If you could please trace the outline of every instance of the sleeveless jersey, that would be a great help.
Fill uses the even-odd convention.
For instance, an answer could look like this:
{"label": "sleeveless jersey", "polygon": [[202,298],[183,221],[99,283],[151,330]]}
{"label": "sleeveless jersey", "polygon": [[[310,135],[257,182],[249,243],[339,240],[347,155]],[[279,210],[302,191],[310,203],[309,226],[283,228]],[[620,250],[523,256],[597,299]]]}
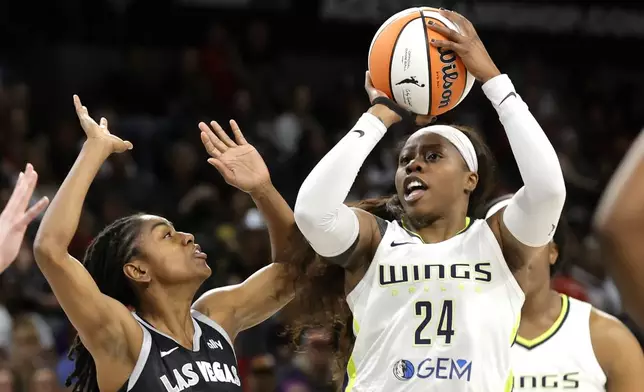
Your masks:
{"label": "sleeveless jersey", "polygon": [[141,350],[134,369],[127,382],[118,392],[178,392],[182,391],[191,392],[242,392],[236,358],[231,340],[222,327],[201,313],[193,310],[192,315],[195,332],[193,338],[193,349],[189,350],[180,345],[171,337],[159,331],[134,313],[134,316],[141,326],[144,334]]}
{"label": "sleeveless jersey", "polygon": [[518,328],[524,295],[506,263],[497,240],[485,220],[476,220],[456,236],[437,244],[425,244],[420,237],[397,222],[387,222],[381,241],[366,274],[346,299],[354,316],[353,330],[355,337],[354,348],[348,364],[345,392],[372,392],[376,391],[397,392],[496,392],[511,391],[510,351]]}
{"label": "sleeveless jersey", "polygon": [[514,388],[515,392],[526,391],[536,392],[540,391],[605,392],[606,376],[597,360],[592,346],[589,320],[592,308],[590,304],[562,295],[562,307],[561,314],[552,326],[543,334],[535,339],[529,340],[518,337],[512,351],[512,364],[515,377]]}

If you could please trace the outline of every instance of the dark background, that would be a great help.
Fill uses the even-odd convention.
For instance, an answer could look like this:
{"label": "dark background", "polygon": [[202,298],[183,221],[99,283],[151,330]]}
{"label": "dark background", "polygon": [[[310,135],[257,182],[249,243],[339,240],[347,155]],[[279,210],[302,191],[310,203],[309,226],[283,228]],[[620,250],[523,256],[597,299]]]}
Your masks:
{"label": "dark background", "polygon": [[[78,93],[94,117],[107,116],[112,132],[134,142],[134,152],[111,157],[92,186],[71,252],[79,258],[100,227],[118,217],[138,210],[165,215],[181,230],[192,231],[208,253],[214,273],[204,289],[238,282],[269,261],[269,246],[263,223],[248,196],[227,186],[206,160],[196,126],[199,120],[238,120],[248,140],[260,150],[271,172],[274,183],[292,205],[301,181],[331,146],[351,127],[368,104],[362,85],[369,43],[379,24],[395,12],[420,3],[409,1],[324,0],[312,1],[278,0],[188,0],[40,1],[2,1],[0,17],[0,205],[4,204],[20,170],[28,160],[40,173],[39,185],[34,198],[55,193],[78,153],[83,137],[72,106],[71,94]],[[601,260],[588,226],[598,198],[615,168],[644,123],[644,77],[636,57],[644,41],[644,9],[638,2],[534,1],[439,1],[421,5],[452,7],[472,19],[497,66],[510,77],[558,151],[569,191],[565,213],[572,229],[566,269],[555,281],[556,288],[623,318],[619,296],[605,269],[610,260]],[[0,391],[57,391],[71,364],[64,357],[73,333],[32,258],[31,243],[36,227],[34,223],[17,262],[0,277],[0,352]],[[303,350],[294,353],[281,331],[289,310],[238,337],[238,354],[246,391],[272,390],[274,382],[284,391],[328,391],[329,335],[324,331],[310,331],[303,339]],[[501,174],[497,194],[516,191],[522,183],[497,116],[477,86],[460,106],[442,119],[480,128],[497,157]],[[401,133],[390,132],[368,159],[350,196],[355,199],[390,193],[395,162],[394,148]]]}

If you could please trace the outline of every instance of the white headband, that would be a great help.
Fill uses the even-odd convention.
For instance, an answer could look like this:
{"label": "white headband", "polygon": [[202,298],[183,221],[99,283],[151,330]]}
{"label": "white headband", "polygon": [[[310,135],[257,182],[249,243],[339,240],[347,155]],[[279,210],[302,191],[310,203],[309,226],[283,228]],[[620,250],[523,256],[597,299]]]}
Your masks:
{"label": "white headband", "polygon": [[474,172],[478,172],[478,162],[476,152],[473,145],[468,137],[461,131],[453,127],[446,125],[432,125],[418,130],[417,133],[433,133],[441,136],[448,140],[452,144],[453,144],[462,156],[470,171]]}

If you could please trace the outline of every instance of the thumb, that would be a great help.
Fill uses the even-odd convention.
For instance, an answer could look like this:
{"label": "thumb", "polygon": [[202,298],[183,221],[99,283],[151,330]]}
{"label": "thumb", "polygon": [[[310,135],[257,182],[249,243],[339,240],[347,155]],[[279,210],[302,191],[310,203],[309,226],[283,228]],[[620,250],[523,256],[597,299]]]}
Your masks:
{"label": "thumb", "polygon": [[437,117],[436,116],[428,115],[417,115],[416,118],[416,125],[421,126],[426,126],[436,121]]}

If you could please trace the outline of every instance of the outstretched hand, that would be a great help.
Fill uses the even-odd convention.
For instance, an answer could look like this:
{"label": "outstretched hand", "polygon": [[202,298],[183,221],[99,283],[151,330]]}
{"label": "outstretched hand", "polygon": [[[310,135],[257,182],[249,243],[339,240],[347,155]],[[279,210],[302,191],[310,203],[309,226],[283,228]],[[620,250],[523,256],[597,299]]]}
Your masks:
{"label": "outstretched hand", "polygon": [[218,170],[228,184],[248,193],[253,193],[271,182],[269,172],[263,159],[254,147],[246,141],[238,125],[234,120],[230,120],[230,124],[235,140],[231,139],[217,122],[212,121],[209,126],[202,122],[198,125],[201,132],[201,139],[210,157],[207,161]]}
{"label": "outstretched hand", "polygon": [[428,27],[446,37],[446,40],[442,40],[430,39],[430,45],[447,49],[454,51],[459,56],[470,73],[478,80],[483,83],[500,74],[500,72],[489,55],[484,45],[480,39],[472,23],[463,16],[456,12],[442,9],[439,13],[456,25],[459,31],[456,31],[435,23],[431,19],[427,23]]}
{"label": "outstretched hand", "polygon": [[80,99],[76,94],[73,96],[76,112],[81,125],[87,137],[87,141],[101,144],[106,150],[107,154],[116,153],[120,153],[133,148],[132,142],[125,141],[109,132],[107,119],[101,117],[99,124],[96,123],[94,119],[91,118],[86,107],[82,105]]}
{"label": "outstretched hand", "polygon": [[43,197],[31,207],[27,209],[30,200],[36,186],[38,176],[31,164],[27,164],[25,171],[20,173],[19,177],[11,196],[0,216],[0,272],[4,271],[16,258],[20,249],[27,227],[47,206],[49,202],[48,197]]}

